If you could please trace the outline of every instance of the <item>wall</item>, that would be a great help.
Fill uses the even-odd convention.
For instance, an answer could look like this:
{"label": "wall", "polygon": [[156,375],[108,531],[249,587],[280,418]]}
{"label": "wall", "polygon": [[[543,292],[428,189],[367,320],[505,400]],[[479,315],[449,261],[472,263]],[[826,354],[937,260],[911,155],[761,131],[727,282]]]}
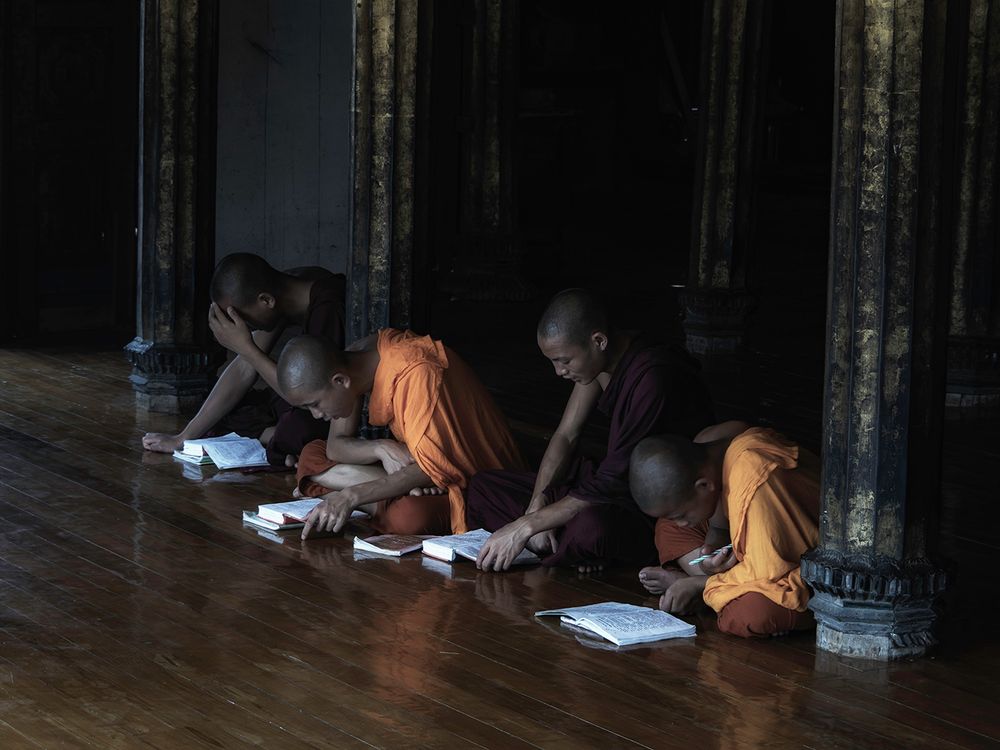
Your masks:
{"label": "wall", "polygon": [[239,251],[258,252],[279,268],[319,264],[335,271],[345,271],[349,246],[350,146],[349,142],[353,4],[348,0],[220,0],[216,257]]}

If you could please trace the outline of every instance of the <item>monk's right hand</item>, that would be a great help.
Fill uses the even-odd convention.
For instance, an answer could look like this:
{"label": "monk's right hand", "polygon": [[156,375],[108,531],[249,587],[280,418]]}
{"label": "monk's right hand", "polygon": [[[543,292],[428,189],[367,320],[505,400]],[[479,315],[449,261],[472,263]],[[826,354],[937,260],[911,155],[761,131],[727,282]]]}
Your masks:
{"label": "monk's right hand", "polygon": [[185,439],[179,435],[171,435],[164,433],[146,433],[142,439],[142,444],[144,449],[149,451],[165,453],[171,453],[182,448]]}
{"label": "monk's right hand", "polygon": [[341,531],[350,517],[354,508],[353,504],[343,492],[333,492],[324,496],[323,500],[313,508],[306,518],[301,537],[304,541],[312,535],[327,532],[337,533]]}
{"label": "monk's right hand", "polygon": [[376,454],[383,467],[387,474],[392,474],[401,470],[414,463],[414,459],[406,445],[395,440],[380,440],[376,448]]}

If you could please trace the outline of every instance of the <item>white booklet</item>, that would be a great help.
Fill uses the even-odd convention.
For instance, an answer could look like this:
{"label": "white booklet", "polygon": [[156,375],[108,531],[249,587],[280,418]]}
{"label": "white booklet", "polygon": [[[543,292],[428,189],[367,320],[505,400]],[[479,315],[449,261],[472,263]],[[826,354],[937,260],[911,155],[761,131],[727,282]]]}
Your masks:
{"label": "white booklet", "polygon": [[[450,563],[460,557],[475,561],[478,557],[479,551],[492,534],[484,529],[478,529],[461,534],[433,538],[423,541],[423,553],[430,556]],[[540,563],[540,558],[529,550],[525,549],[513,561],[514,565]]]}
{"label": "white booklet", "polygon": [[620,646],[681,637],[693,637],[696,633],[695,626],[662,611],[634,605],[612,602],[569,608],[538,611],[535,616],[560,616],[562,623],[594,633]]}
{"label": "white booklet", "polygon": [[216,437],[196,439],[184,441],[183,446],[172,453],[174,457],[183,461],[196,464],[211,464],[212,460],[205,451],[205,446],[209,444],[218,443],[243,439],[237,433],[232,432],[225,435]]}
{"label": "white booklet", "polygon": [[[301,527],[309,513],[321,502],[322,498],[303,498],[284,502],[259,505],[255,517],[261,521],[291,528],[296,524]],[[367,514],[359,510],[353,510],[350,518],[367,518]],[[254,522],[244,516],[248,522]],[[245,515],[251,511],[244,511]]]}
{"label": "white booklet", "polygon": [[205,444],[203,447],[206,454],[220,470],[268,465],[266,450],[259,440],[252,438],[239,438],[237,439]]}
{"label": "white booklet", "polygon": [[353,549],[375,554],[398,557],[421,549],[423,541],[429,538],[425,535],[397,535],[388,534],[369,537],[363,540],[360,536],[354,536]]}

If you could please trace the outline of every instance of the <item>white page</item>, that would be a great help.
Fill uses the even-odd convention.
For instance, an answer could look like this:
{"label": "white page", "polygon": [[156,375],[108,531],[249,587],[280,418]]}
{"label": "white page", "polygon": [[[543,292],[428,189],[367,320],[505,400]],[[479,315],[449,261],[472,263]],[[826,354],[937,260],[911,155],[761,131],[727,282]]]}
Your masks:
{"label": "white page", "polygon": [[211,438],[204,438],[184,441],[181,452],[187,455],[196,456],[201,456],[205,455],[204,446],[211,444],[242,439],[237,433],[232,432],[225,435]]}
{"label": "white page", "polygon": [[603,603],[567,608],[547,610],[536,612],[534,616],[561,615],[573,619],[580,619],[586,616],[591,615],[597,616],[620,613],[627,613],[635,609],[648,609],[624,603],[612,602],[605,602]]}
{"label": "white page", "polygon": [[217,443],[211,443],[203,446],[206,453],[219,469],[224,469],[266,465],[268,463],[265,449],[258,440],[250,438],[242,438],[237,440],[229,440]]}
{"label": "white page", "polygon": [[[450,561],[459,556],[475,561],[478,557],[479,551],[492,534],[483,529],[478,529],[461,534],[435,538],[424,543],[424,552],[433,557]],[[528,550],[523,550],[515,559],[513,564],[527,564],[539,562],[539,558]]]}
{"label": "white page", "polygon": [[[258,506],[258,516],[267,520],[278,522],[286,515],[294,519],[304,520],[317,504],[321,502],[322,498],[304,498],[280,503],[265,504]],[[351,515],[351,519],[362,518],[367,518],[368,514],[359,510],[354,510]]]}

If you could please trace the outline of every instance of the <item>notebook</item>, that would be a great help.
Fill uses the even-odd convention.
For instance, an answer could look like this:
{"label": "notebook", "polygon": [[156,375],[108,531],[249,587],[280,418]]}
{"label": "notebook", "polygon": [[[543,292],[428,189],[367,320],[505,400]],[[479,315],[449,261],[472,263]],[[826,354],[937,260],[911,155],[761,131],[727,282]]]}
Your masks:
{"label": "notebook", "polygon": [[[258,521],[262,521],[282,527],[293,528],[302,527],[308,514],[321,502],[322,498],[302,498],[290,501],[259,505],[255,515]],[[368,518],[367,514],[359,510],[354,510],[350,518]],[[252,514],[252,511],[244,511],[244,519],[252,523],[257,522],[248,520],[247,514]]]}
{"label": "notebook", "polygon": [[[452,562],[460,557],[475,561],[478,557],[479,551],[492,534],[483,529],[479,529],[462,534],[438,537],[423,541],[423,553],[432,557],[448,562]],[[535,564],[540,562],[539,557],[529,550],[524,549],[515,559],[512,564],[516,565],[527,564]]]}
{"label": "notebook", "polygon": [[220,437],[186,441],[180,451],[175,451],[173,455],[180,460],[198,464],[214,463],[218,469],[230,469],[261,466],[267,466],[268,462],[265,449],[258,439],[241,437],[234,432]]}
{"label": "notebook", "polygon": [[353,546],[355,550],[390,556],[398,557],[421,549],[424,541],[429,538],[428,536],[414,535],[394,535],[388,534],[369,537],[365,539],[355,535]]}

